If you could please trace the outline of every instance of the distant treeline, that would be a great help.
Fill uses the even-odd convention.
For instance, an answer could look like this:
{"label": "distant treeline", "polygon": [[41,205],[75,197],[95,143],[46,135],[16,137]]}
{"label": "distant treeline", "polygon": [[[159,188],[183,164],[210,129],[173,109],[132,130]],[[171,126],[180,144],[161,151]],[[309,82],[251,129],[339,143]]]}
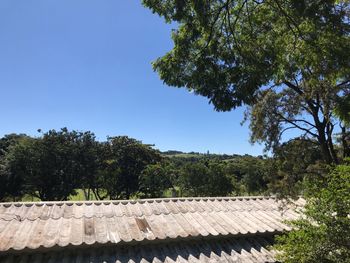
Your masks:
{"label": "distant treeline", "polygon": [[314,165],[320,158],[318,149],[312,144],[299,140],[295,140],[281,146],[281,151],[276,153],[274,158],[255,157],[251,156],[188,153],[177,151],[160,152],[151,145],[126,136],[109,137],[104,141],[97,141],[94,133],[90,132],[71,131],[64,128],[58,131],[53,130],[41,134],[37,137],[31,137],[24,134],[9,134],[0,139],[0,200],[5,201],[38,199],[43,200],[68,200],[82,193],[81,199],[114,199],[149,198],[179,196],[219,196],[253,194],[262,194],[268,192],[276,193],[284,189],[290,192],[300,193],[305,172],[310,165]]}

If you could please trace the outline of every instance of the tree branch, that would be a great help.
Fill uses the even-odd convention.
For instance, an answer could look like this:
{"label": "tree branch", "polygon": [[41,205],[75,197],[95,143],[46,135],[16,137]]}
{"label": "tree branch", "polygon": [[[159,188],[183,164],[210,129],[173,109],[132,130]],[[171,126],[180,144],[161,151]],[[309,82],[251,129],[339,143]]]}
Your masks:
{"label": "tree branch", "polygon": [[347,84],[350,84],[350,80],[345,80],[347,81],[344,81],[336,85],[336,87],[340,87]]}
{"label": "tree branch", "polygon": [[297,86],[286,80],[286,81],[283,82],[283,84],[287,85],[287,86],[297,93],[297,94],[302,95],[304,94],[302,90]]}
{"label": "tree branch", "polygon": [[290,126],[288,127],[283,129],[280,133],[279,139],[280,137],[280,140],[284,132],[286,132],[288,130],[292,129],[296,129],[298,128],[294,126]]}
{"label": "tree branch", "polygon": [[274,113],[279,116],[282,120],[292,125],[301,130],[306,132],[307,133],[316,138],[318,138],[318,134],[311,132],[312,128],[313,129],[315,128],[313,127],[309,129],[303,127],[297,124],[291,120],[288,119],[281,114],[277,112]]}
{"label": "tree branch", "polygon": [[315,125],[310,122],[303,119],[289,119],[290,121],[295,122],[303,122],[307,124],[308,125],[312,126],[313,128],[317,128]]}

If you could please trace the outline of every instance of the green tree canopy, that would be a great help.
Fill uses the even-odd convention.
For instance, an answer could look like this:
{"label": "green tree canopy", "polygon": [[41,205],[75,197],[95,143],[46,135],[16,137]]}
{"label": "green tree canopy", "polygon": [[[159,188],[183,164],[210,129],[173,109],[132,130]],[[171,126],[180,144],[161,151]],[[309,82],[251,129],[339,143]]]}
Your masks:
{"label": "green tree canopy", "polygon": [[25,172],[23,172],[23,168],[26,164],[18,161],[18,159],[21,159],[24,148],[25,149],[32,143],[33,139],[23,134],[9,134],[0,139],[0,200],[4,200],[9,199],[11,196],[13,199],[20,198],[24,195],[26,191],[25,186]]}
{"label": "green tree canopy", "polygon": [[186,196],[225,196],[233,191],[233,187],[229,178],[226,174],[224,168],[221,164],[214,162],[207,164],[201,162],[196,163],[188,163],[182,168],[180,176],[178,180],[182,193]]}
{"label": "green tree canopy", "polygon": [[70,131],[66,128],[62,128],[60,131],[51,130],[43,134],[42,138],[37,138],[29,149],[27,156],[30,160],[27,169],[28,175],[27,185],[29,185],[33,196],[36,196],[42,200],[66,200],[71,195],[76,193],[75,190],[80,184],[79,177],[82,173],[82,167],[79,158],[81,158],[81,153],[77,145],[84,135],[75,131]]}
{"label": "green tree canopy", "polygon": [[171,180],[170,176],[173,172],[171,168],[163,163],[159,163],[155,164],[149,165],[142,171],[139,181],[139,191],[142,197],[153,198],[158,198],[163,196],[164,191],[172,187]]}
{"label": "green tree canopy", "polygon": [[349,217],[350,205],[350,165],[340,165],[334,169],[334,171],[322,179],[312,183],[308,193],[309,199],[304,211],[305,217],[293,222],[294,230],[287,234],[278,238],[278,243],[275,248],[279,251],[279,256],[282,262],[289,263],[317,263],[321,262],[330,263],[346,263],[350,262],[350,244],[349,240],[350,234],[350,221]]}
{"label": "green tree canopy", "polygon": [[75,131],[70,131],[64,128],[59,131],[53,130],[48,131],[38,138],[30,138],[23,140],[11,147],[9,152],[6,157],[7,159],[6,170],[10,177],[17,178],[17,180],[11,180],[17,185],[13,187],[22,192],[23,186],[26,192],[42,200],[66,200],[71,195],[76,193],[75,190],[81,186],[81,179],[90,177],[90,173],[94,173],[94,168],[92,163],[95,159],[95,155],[91,155],[89,144],[94,142],[94,135],[89,132],[84,133]]}
{"label": "green tree canopy", "polygon": [[0,157],[6,155],[6,154],[8,151],[9,147],[14,145],[21,141],[21,140],[25,138],[29,138],[30,137],[25,134],[19,134],[11,133],[13,134],[8,134],[1,138],[0,141]]}
{"label": "green tree canopy", "polygon": [[312,176],[325,166],[322,162],[322,156],[319,145],[314,141],[309,141],[302,138],[296,138],[280,145],[275,151],[274,157],[269,159],[267,162],[267,166],[265,180],[268,181],[268,187],[270,192],[286,197],[287,196],[293,196],[295,197],[301,194],[304,186],[304,180]]}
{"label": "green tree canopy", "polygon": [[226,164],[226,171],[229,175],[234,176],[233,181],[237,186],[238,184],[237,178],[239,181],[241,187],[236,190],[240,195],[249,194],[260,194],[264,192],[267,188],[267,184],[266,180],[268,168],[266,159],[246,155],[235,159],[230,162]]}
{"label": "green tree canopy", "polygon": [[78,177],[79,185],[84,191],[85,197],[88,201],[90,198],[90,193],[91,189],[94,193],[100,188],[98,177],[98,172],[101,166],[103,156],[102,151],[102,144],[96,140],[95,134],[89,131],[85,132],[80,132],[76,134],[77,136],[74,147],[75,147],[75,155],[71,156],[71,158],[76,158],[76,161],[79,165],[78,173],[76,176]]}
{"label": "green tree canopy", "polygon": [[247,117],[250,121],[252,142],[265,142],[266,149],[273,149],[278,146],[282,135],[287,131],[293,129],[299,130],[306,139],[316,140],[320,145],[324,160],[330,163],[338,161],[332,137],[337,120],[333,112],[337,105],[338,100],[350,93],[350,2],[343,0],[316,1],[312,0],[211,0],[189,1],[177,0],[143,0],[144,5],[170,22],[175,22],[178,27],[173,33],[174,48],[165,55],[155,61],[153,65],[162,80],[170,86],[183,87],[197,94],[207,97],[217,110],[227,111],[243,105],[247,106]]}
{"label": "green tree canopy", "polygon": [[118,136],[116,137],[110,137],[105,145],[105,155],[101,173],[103,176],[103,186],[106,190],[108,195],[111,199],[117,199],[124,198],[129,199],[130,196],[138,191],[139,187],[139,177],[147,165],[156,163],[161,160],[161,156],[159,152],[153,149],[151,145],[143,144],[138,140],[124,136]]}

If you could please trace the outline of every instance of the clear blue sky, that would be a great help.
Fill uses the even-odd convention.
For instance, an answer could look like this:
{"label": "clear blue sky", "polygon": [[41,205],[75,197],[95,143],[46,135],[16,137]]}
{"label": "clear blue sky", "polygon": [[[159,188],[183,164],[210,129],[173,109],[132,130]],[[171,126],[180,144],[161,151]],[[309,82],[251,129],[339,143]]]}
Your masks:
{"label": "clear blue sky", "polygon": [[1,113],[0,136],[12,132],[39,135],[36,131],[40,128],[45,131],[65,127],[72,129],[93,131],[101,141],[108,135],[128,135],[148,143],[153,143],[161,150],[175,149],[185,151],[250,154],[258,155],[262,153],[262,146],[249,144],[249,127],[240,125],[243,115],[242,109],[227,113],[215,112],[206,99],[189,93],[185,90],[165,86],[151,67],[151,62],[172,48],[172,42],[170,36],[171,26],[142,6],[139,0],[17,0],[0,0],[0,86],[1,96],[0,109]]}

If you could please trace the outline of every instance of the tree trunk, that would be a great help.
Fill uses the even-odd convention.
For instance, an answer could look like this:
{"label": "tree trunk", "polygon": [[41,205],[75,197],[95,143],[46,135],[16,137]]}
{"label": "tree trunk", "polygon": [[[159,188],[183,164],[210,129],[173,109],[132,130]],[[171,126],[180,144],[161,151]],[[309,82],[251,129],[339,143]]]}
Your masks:
{"label": "tree trunk", "polygon": [[329,147],[326,139],[325,136],[324,132],[320,131],[322,132],[319,131],[318,141],[320,145],[323,157],[327,164],[331,164],[333,163],[333,159],[331,155]]}
{"label": "tree trunk", "polygon": [[94,195],[97,201],[98,200],[104,200],[108,195],[101,196],[98,189],[91,189],[94,194]]}
{"label": "tree trunk", "polygon": [[92,189],[92,191],[94,195],[96,200],[100,200],[98,193],[97,194],[96,189]]}
{"label": "tree trunk", "polygon": [[347,141],[347,137],[348,137],[346,132],[346,128],[345,127],[341,127],[342,132],[341,135],[341,139],[343,150],[343,158],[349,157],[350,155],[350,151],[349,146]]}
{"label": "tree trunk", "polygon": [[331,135],[332,137],[332,132],[327,127],[327,133],[326,130],[326,125],[325,121],[321,122],[319,119],[318,115],[318,111],[314,111],[313,114],[314,121],[317,131],[318,134],[317,139],[320,145],[320,146],[322,153],[324,159],[327,164],[337,163],[337,160],[334,149],[333,150],[333,145]]}
{"label": "tree trunk", "polygon": [[83,191],[85,199],[86,200],[88,201],[89,199],[89,195],[84,187]]}
{"label": "tree trunk", "polygon": [[338,164],[339,164],[339,161],[336,153],[334,149],[333,142],[331,137],[329,137],[328,140],[328,144],[330,152],[333,162],[333,163]]}

